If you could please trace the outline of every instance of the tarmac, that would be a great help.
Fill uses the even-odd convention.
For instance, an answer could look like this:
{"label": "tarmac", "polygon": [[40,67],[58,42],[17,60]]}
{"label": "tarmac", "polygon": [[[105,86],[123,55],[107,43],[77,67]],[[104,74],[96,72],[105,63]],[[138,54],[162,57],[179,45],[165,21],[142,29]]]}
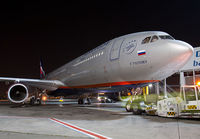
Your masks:
{"label": "tarmac", "polygon": [[79,105],[75,103],[70,102],[69,104],[57,105],[59,104],[35,106],[17,107],[10,105],[0,104],[0,139],[59,139],[71,139],[94,138],[99,138],[103,139],[107,138],[120,139],[161,139],[199,139],[200,135],[200,119],[180,119],[164,118],[155,116],[139,115],[134,115],[130,112],[126,112],[124,108],[121,107],[122,103],[106,103],[102,104],[98,103],[95,103],[91,105]]}

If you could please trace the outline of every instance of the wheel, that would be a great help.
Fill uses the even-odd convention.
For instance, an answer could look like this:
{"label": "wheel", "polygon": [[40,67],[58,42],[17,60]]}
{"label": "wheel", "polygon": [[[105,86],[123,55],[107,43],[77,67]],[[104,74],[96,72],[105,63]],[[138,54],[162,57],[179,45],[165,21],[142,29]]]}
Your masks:
{"label": "wheel", "polygon": [[38,105],[39,105],[43,104],[42,103],[40,98],[37,99]]}
{"label": "wheel", "polygon": [[140,109],[138,109],[137,114],[138,115],[142,115],[140,114],[144,113],[144,111]]}
{"label": "wheel", "polygon": [[91,99],[89,98],[87,98],[87,102],[89,103],[86,104],[90,105],[91,103]]}
{"label": "wheel", "polygon": [[139,115],[140,111],[137,104],[133,104],[133,115]]}
{"label": "wheel", "polygon": [[78,99],[78,104],[83,104],[83,99]]}
{"label": "wheel", "polygon": [[128,112],[132,112],[133,111],[131,107],[131,103],[127,103],[125,108],[126,108],[127,113]]}
{"label": "wheel", "polygon": [[31,97],[30,100],[30,105],[34,105],[35,103],[35,97]]}

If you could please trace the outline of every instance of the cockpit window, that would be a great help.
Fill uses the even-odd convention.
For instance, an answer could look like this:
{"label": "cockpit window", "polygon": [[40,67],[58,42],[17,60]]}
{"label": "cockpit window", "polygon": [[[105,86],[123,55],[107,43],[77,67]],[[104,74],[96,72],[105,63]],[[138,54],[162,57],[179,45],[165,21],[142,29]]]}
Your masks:
{"label": "cockpit window", "polygon": [[159,36],[161,39],[165,39],[174,40],[174,38],[172,36],[168,35],[163,35]]}
{"label": "cockpit window", "polygon": [[159,39],[158,36],[153,36],[151,40],[151,42],[154,42],[158,40]]}
{"label": "cockpit window", "polygon": [[149,42],[151,37],[146,37],[142,42],[142,44],[150,43]]}

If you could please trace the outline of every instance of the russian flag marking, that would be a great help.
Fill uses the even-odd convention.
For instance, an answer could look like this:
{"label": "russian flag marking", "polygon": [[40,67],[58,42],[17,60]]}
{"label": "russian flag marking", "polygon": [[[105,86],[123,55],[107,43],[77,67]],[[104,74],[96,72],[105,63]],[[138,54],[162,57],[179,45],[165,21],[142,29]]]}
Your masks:
{"label": "russian flag marking", "polygon": [[138,56],[145,55],[146,55],[146,51],[144,50],[140,50],[142,51],[138,51],[137,50]]}

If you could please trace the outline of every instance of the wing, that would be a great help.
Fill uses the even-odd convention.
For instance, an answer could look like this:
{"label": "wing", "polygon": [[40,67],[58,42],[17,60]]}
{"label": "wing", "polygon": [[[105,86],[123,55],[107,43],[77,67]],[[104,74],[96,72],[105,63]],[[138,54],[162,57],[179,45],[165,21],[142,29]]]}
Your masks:
{"label": "wing", "polygon": [[58,80],[49,80],[33,79],[17,78],[10,78],[4,77],[0,77],[0,81],[10,82],[19,83],[26,84],[24,85],[36,87],[41,89],[45,89],[51,91],[55,90],[60,87],[63,86],[65,86],[65,84]]}

